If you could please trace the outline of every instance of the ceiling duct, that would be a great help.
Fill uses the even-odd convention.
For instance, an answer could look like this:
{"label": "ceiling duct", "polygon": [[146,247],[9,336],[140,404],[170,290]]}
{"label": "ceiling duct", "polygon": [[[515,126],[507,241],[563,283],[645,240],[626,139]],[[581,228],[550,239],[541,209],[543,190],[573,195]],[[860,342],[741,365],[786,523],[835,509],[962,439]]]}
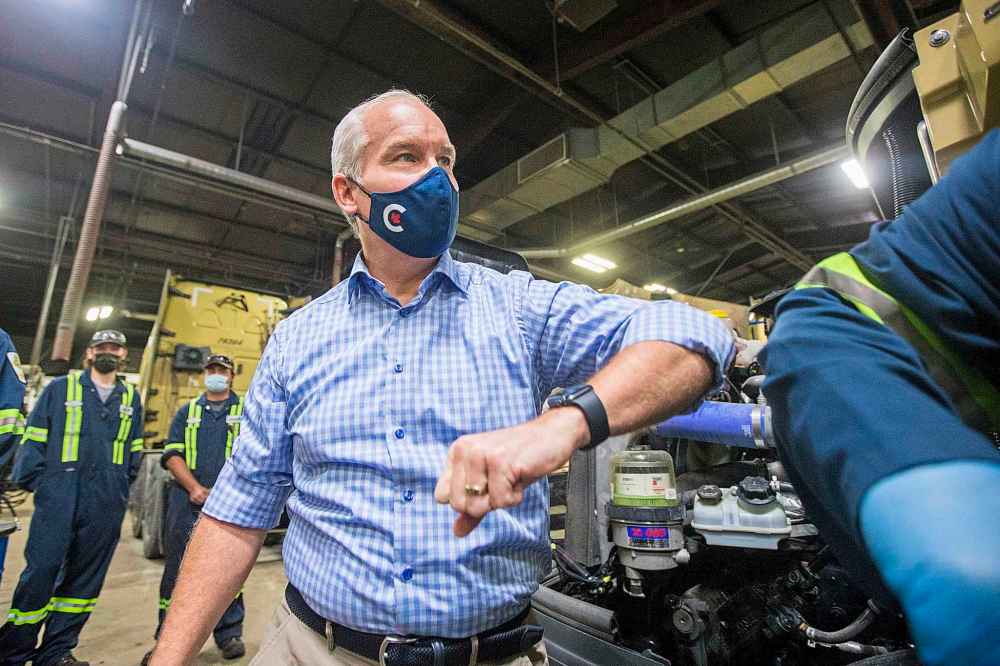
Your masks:
{"label": "ceiling duct", "polygon": [[556,0],[553,4],[553,11],[561,20],[569,24],[578,31],[583,32],[613,11],[618,5],[615,0]]}
{"label": "ceiling duct", "polygon": [[[748,41],[637,104],[598,128],[568,131],[461,193],[462,234],[482,241],[498,237],[504,228],[606,183],[618,168],[642,156],[644,151],[615,130],[631,135],[655,150],[779,92],[874,44],[870,32],[849,4],[830,5],[830,13],[819,3],[795,12]],[[837,24],[848,26],[842,32]]]}

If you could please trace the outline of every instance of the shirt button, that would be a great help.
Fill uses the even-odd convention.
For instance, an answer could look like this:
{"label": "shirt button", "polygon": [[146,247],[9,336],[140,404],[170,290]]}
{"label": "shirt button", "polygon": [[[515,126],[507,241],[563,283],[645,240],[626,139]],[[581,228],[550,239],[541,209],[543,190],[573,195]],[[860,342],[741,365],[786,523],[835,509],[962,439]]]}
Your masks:
{"label": "shirt button", "polygon": [[401,363],[396,363],[394,366],[394,372],[397,373],[402,373],[403,369],[403,367]]}
{"label": "shirt button", "polygon": [[405,502],[410,502],[414,500],[415,494],[412,489],[408,489],[403,492],[403,498]]}
{"label": "shirt button", "polygon": [[409,310],[405,309],[401,309],[399,312],[401,317],[407,317],[412,312]]}
{"label": "shirt button", "polygon": [[396,439],[403,439],[405,435],[405,431],[401,428],[399,428],[394,431],[394,435]]}
{"label": "shirt button", "polygon": [[413,576],[413,572],[412,568],[406,567],[408,568],[403,569],[401,573],[401,579],[405,582],[409,582]]}

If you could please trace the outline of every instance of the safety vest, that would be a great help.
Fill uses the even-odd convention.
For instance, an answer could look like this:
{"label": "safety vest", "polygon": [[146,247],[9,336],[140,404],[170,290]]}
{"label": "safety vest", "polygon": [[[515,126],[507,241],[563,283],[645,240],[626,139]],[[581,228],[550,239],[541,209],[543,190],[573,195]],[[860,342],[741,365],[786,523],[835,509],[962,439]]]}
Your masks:
{"label": "safety vest", "polygon": [[814,288],[826,288],[832,290],[855,306],[862,314],[889,328],[902,337],[916,349],[932,379],[949,395],[958,414],[968,426],[985,433],[997,432],[1000,427],[1000,393],[992,383],[976,369],[967,365],[959,356],[946,346],[934,330],[924,322],[911,310],[874,284],[864,275],[854,258],[849,253],[839,253],[822,261],[810,270],[796,285],[795,289]]}
{"label": "safety vest", "polygon": [[[189,404],[185,430],[184,435],[185,439],[184,444],[185,461],[189,469],[194,470],[197,465],[197,434],[201,424],[204,408],[200,403],[201,395]],[[239,433],[241,419],[243,411],[243,397],[241,396],[236,404],[230,406],[226,419],[228,428],[225,455],[226,460],[231,457],[233,444]],[[169,444],[167,448],[172,448]]]}
{"label": "safety vest", "polygon": [[[79,442],[83,419],[83,388],[80,379],[81,371],[70,372],[67,378],[67,397],[65,402],[66,418],[62,445],[61,462],[78,462]],[[119,407],[119,427],[112,447],[112,463],[121,465],[125,463],[125,449],[128,442],[130,452],[141,451],[143,444],[142,438],[135,438],[129,443],[128,439],[132,429],[134,409],[132,405],[135,392],[134,386],[125,382],[125,392]]]}

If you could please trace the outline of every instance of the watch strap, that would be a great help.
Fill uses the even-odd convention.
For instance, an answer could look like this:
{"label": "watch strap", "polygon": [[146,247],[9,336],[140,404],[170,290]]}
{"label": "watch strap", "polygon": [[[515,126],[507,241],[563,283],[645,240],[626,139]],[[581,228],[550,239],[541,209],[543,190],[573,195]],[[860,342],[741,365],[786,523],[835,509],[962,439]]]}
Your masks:
{"label": "watch strap", "polygon": [[590,441],[579,450],[585,450],[595,447],[606,440],[610,434],[608,419],[605,407],[590,385],[580,385],[568,389],[562,396],[562,404],[568,406],[572,405],[580,409],[584,414],[590,433]]}

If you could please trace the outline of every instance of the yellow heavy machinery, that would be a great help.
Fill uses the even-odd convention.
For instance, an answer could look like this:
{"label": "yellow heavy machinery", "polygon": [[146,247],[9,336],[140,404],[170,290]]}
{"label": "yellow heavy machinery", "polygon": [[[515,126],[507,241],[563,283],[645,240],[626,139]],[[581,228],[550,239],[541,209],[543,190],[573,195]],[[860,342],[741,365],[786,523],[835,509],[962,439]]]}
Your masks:
{"label": "yellow heavy machinery", "polygon": [[138,479],[134,486],[130,500],[133,534],[143,539],[144,554],[151,558],[162,556],[162,536],[167,474],[160,468],[159,459],[173,418],[179,409],[202,392],[202,365],[209,354],[226,354],[236,363],[234,389],[241,395],[245,394],[267,341],[277,324],[289,311],[289,302],[276,295],[223,284],[190,280],[167,271],[158,308],[141,362],[139,388],[145,409],[144,439],[147,447]]}

